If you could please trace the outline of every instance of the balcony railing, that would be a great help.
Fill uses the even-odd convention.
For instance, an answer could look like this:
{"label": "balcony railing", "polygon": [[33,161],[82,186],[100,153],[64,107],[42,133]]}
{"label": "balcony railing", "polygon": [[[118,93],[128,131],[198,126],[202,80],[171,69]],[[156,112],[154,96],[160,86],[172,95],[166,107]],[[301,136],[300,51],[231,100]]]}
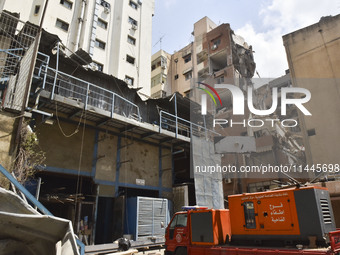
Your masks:
{"label": "balcony railing", "polygon": [[214,131],[202,126],[189,121],[174,115],[164,111],[160,111],[160,122],[159,131],[161,134],[162,130],[166,130],[175,133],[176,139],[179,135],[183,136],[191,138],[193,134],[194,135],[198,137],[203,137],[220,136],[220,134]]}
{"label": "balcony railing", "polygon": [[56,95],[62,96],[76,101],[84,103],[85,110],[90,110],[94,107],[110,112],[110,116],[112,119],[115,113],[130,118],[137,118],[138,121],[141,121],[140,111],[138,106],[125,98],[111,91],[63,72],[52,68],[48,66],[48,56],[41,53],[39,53],[35,70],[35,78],[42,79],[42,88],[50,93],[50,97],[53,101]]}

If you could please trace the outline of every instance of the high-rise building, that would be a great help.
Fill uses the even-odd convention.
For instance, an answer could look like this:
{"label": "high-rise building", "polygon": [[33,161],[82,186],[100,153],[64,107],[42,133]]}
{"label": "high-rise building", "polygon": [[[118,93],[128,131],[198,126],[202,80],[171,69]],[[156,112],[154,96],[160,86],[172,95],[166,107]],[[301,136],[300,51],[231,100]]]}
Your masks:
{"label": "high-rise building", "polygon": [[[93,61],[91,65],[95,69],[114,76],[125,81],[130,86],[134,88],[140,88],[139,93],[142,96],[150,96],[151,64],[152,18],[154,11],[154,0],[128,0],[124,1],[102,0],[56,0],[48,2],[44,19],[41,27],[52,34],[57,34],[64,46],[72,52],[76,52],[81,49],[88,53],[91,57]],[[0,2],[0,10],[6,10],[12,12],[19,13],[21,20],[30,22],[37,25],[41,23],[44,7],[47,0],[5,0]]]}

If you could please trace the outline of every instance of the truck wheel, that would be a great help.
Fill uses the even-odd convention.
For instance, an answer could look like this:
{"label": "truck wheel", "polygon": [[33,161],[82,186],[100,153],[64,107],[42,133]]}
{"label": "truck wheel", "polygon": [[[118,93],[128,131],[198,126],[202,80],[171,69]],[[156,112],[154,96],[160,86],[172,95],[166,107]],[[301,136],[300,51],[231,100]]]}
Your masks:
{"label": "truck wheel", "polygon": [[186,247],[178,247],[175,252],[175,255],[187,255],[187,251]]}

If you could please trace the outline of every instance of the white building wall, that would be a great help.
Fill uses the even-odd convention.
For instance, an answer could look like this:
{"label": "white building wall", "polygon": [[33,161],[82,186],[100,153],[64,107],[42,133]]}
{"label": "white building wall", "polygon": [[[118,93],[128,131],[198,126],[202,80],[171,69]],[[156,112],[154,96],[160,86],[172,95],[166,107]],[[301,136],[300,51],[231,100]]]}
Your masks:
{"label": "white building wall", "polygon": [[[68,0],[73,3],[71,10],[60,4],[60,0],[50,0],[48,6],[43,24],[43,28],[50,33],[57,34],[67,48],[75,52],[79,47],[88,52],[93,52],[92,60],[105,66],[103,72],[110,74],[120,79],[124,80],[126,76],[134,79],[133,88],[143,88],[139,91],[141,96],[145,99],[143,95],[150,96],[151,90],[151,55],[152,33],[152,18],[154,11],[154,0],[131,0],[139,7],[135,9],[129,5],[130,0],[106,0],[110,5],[109,12],[99,3],[102,1],[90,0]],[[45,0],[0,0],[0,7],[11,12],[19,12],[21,20],[28,21],[39,25],[44,6]],[[94,30],[96,38],[105,43],[105,48],[104,50],[95,46],[92,50],[91,38]],[[97,7],[97,16],[108,23],[107,29],[100,28],[94,20],[94,14]],[[56,26],[57,18],[69,24],[68,32]],[[135,30],[129,22],[129,16],[138,22],[137,27]],[[128,41],[128,34],[136,39],[136,45],[131,45]],[[128,63],[126,59],[127,54],[135,59],[134,64]],[[39,13],[34,16],[34,10],[36,5],[41,5]],[[84,14],[81,20],[82,9],[84,7]]]}

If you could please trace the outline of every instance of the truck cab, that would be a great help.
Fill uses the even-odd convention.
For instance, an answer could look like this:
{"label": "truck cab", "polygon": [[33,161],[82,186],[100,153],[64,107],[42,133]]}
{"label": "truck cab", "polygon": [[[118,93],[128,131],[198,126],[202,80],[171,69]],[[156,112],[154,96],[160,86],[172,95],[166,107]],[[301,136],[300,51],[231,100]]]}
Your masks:
{"label": "truck cab", "polygon": [[205,207],[198,207],[194,206],[192,207],[183,207],[184,211],[179,212],[174,215],[166,230],[165,238],[166,240],[165,244],[166,248],[165,255],[184,255],[188,254],[188,249],[193,246],[209,246],[228,243],[231,234],[230,229],[229,210],[224,209],[218,210],[212,209],[208,209]]}
{"label": "truck cab", "polygon": [[175,214],[173,217],[166,230],[165,238],[166,240],[165,244],[166,248],[166,255],[182,255],[187,254],[187,247],[189,243],[188,222],[188,211],[183,211]]}

